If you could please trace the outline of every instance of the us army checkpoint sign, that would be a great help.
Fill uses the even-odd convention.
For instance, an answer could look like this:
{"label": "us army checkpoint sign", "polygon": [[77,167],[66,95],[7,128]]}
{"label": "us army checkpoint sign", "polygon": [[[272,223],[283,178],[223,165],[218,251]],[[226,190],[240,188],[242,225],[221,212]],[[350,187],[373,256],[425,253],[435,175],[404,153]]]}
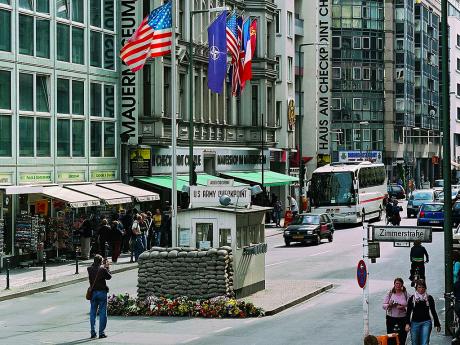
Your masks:
{"label": "us army checkpoint sign", "polygon": [[430,227],[399,226],[372,226],[372,240],[382,242],[412,242],[416,240],[423,242],[432,242],[432,228]]}

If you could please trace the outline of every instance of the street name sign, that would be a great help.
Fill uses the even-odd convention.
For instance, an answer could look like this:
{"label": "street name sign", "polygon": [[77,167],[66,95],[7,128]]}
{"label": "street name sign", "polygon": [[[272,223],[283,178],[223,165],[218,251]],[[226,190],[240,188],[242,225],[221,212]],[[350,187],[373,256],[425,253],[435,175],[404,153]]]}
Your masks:
{"label": "street name sign", "polygon": [[393,245],[395,247],[410,247],[410,242],[394,242]]}
{"label": "street name sign", "polygon": [[367,278],[367,268],[365,263],[364,260],[360,260],[358,263],[357,268],[357,281],[360,288],[364,288],[366,284]]}
{"label": "street name sign", "polygon": [[418,240],[422,242],[432,242],[432,228],[430,227],[399,226],[372,226],[372,240],[380,242],[412,242]]}

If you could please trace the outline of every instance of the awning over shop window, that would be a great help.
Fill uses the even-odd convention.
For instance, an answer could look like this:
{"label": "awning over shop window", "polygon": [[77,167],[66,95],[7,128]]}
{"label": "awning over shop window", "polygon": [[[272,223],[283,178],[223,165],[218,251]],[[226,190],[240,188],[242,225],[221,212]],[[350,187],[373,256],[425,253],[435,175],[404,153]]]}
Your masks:
{"label": "awning over shop window", "polygon": [[4,186],[0,186],[0,190],[4,190],[5,194],[11,195],[24,194],[38,194],[42,192],[43,188],[43,186],[31,185],[22,185],[16,186],[18,185],[12,185],[8,186],[2,185]]}
{"label": "awning over shop window", "polygon": [[138,202],[153,201],[161,199],[157,193],[156,193],[139,188],[135,187],[119,182],[113,183],[97,183],[97,186],[103,187],[113,191],[117,191],[124,194],[129,195],[135,198]]}
{"label": "awning over shop window", "polygon": [[[271,171],[264,171],[264,186],[276,186],[289,185],[295,182],[298,182],[298,178],[283,174]],[[250,182],[257,184],[262,184],[262,171],[237,171],[233,172],[224,172],[220,174],[228,177]]]}
{"label": "awning over shop window", "polygon": [[[170,175],[157,175],[155,176],[136,178],[140,181],[149,184],[158,186],[164,188],[172,189],[172,179]],[[183,191],[183,187],[189,187],[189,175],[177,175],[176,186],[178,191]],[[208,181],[214,179],[223,179],[212,175],[201,173],[203,174],[197,174],[197,185],[202,185],[206,186]],[[241,186],[245,184],[235,182],[234,186]]]}
{"label": "awning over shop window", "polygon": [[67,189],[72,190],[92,196],[103,200],[106,204],[111,205],[129,203],[133,202],[131,196],[124,194],[105,188],[92,184],[84,184],[78,185],[65,185],[64,187]]}
{"label": "awning over shop window", "polygon": [[44,187],[41,193],[51,198],[60,200],[66,202],[73,208],[77,208],[95,206],[99,206],[101,201],[97,198],[89,195],[84,194],[65,188],[58,186],[51,186],[49,187]]}

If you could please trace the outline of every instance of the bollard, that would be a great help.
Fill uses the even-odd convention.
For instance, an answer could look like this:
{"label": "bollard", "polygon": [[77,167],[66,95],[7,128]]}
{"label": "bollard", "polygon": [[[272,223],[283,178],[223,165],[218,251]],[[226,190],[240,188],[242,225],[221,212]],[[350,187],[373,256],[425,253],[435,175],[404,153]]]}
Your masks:
{"label": "bollard", "polygon": [[43,277],[42,282],[46,282],[46,253],[44,253],[43,256]]}
{"label": "bollard", "polygon": [[75,253],[75,261],[76,259],[75,266],[75,274],[79,274],[79,250],[77,246]]}
{"label": "bollard", "polygon": [[9,290],[10,288],[10,261],[7,257],[6,262],[6,290]]}

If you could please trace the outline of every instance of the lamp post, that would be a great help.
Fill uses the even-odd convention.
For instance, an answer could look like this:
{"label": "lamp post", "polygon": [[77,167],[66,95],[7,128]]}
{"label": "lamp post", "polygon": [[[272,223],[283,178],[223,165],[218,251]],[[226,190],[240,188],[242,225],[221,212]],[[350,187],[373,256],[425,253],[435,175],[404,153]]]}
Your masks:
{"label": "lamp post", "polygon": [[[201,14],[211,12],[218,12],[222,11],[227,10],[227,7],[217,7],[201,10],[190,10],[189,17],[189,162],[188,160],[189,168],[189,184],[191,185],[193,178],[193,169],[194,155],[193,151],[194,129],[193,99],[193,81],[194,77],[193,64],[193,16],[196,14]],[[192,2],[190,2],[190,6],[194,6]]]}
{"label": "lamp post", "polygon": [[[412,139],[412,151],[413,155],[412,166],[412,177],[415,183],[416,181],[416,161],[415,144],[415,138],[418,136],[414,136]],[[415,127],[411,129],[413,130],[411,131],[417,131],[421,129],[419,127]]]}
{"label": "lamp post", "polygon": [[359,122],[360,136],[360,157],[363,161],[363,135],[362,126],[366,126],[370,124],[369,123],[368,121],[361,121]]}

